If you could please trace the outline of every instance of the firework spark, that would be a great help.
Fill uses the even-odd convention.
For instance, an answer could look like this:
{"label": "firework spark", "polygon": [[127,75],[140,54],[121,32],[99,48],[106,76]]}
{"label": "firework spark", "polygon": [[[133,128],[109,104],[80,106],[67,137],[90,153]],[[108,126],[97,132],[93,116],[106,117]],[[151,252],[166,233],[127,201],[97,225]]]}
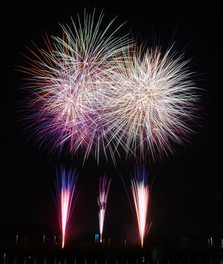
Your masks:
{"label": "firework spark", "polygon": [[118,71],[115,71],[111,91],[110,100],[107,101],[107,117],[104,119],[109,122],[105,125],[110,134],[110,140],[123,147],[127,154],[132,154],[139,157],[146,157],[149,155],[152,160],[160,159],[169,153],[174,153],[174,145],[177,143],[183,144],[193,130],[191,124],[197,115],[196,104],[198,101],[198,89],[192,81],[192,73],[189,68],[189,60],[185,60],[183,54],[176,53],[173,46],[163,53],[157,48],[153,50],[140,48],[136,49],[131,49],[119,62]]}
{"label": "firework spark", "polygon": [[79,149],[84,155],[84,161],[91,152],[99,159],[99,153],[110,153],[113,158],[114,154],[111,145],[107,143],[108,139],[104,134],[104,104],[110,96],[108,85],[112,80],[113,72],[121,55],[129,46],[130,42],[127,36],[115,36],[121,25],[113,30],[114,19],[104,28],[102,24],[104,15],[102,11],[97,19],[95,11],[91,14],[87,14],[85,10],[83,22],[78,15],[78,22],[71,21],[71,26],[65,25],[61,25],[62,33],[62,37],[52,36],[50,39],[47,35],[44,39],[47,49],[39,49],[35,44],[35,49],[29,49],[31,56],[24,55],[28,61],[28,67],[19,67],[26,75],[27,86],[25,88],[30,91],[31,95],[27,99],[27,108],[28,112],[26,118],[29,123],[28,127],[37,138],[39,146],[49,146],[52,150],[63,149],[68,150],[72,153],[76,153]]}
{"label": "firework spark", "polygon": [[65,168],[61,168],[60,172],[57,171],[57,179],[56,183],[57,195],[57,201],[58,215],[60,226],[62,242],[62,248],[64,248],[66,240],[70,217],[77,197],[76,190],[76,184],[77,174],[76,170],[71,170],[67,172]]}
{"label": "firework spark", "polygon": [[148,221],[147,217],[148,211],[149,202],[150,194],[149,186],[147,182],[147,174],[145,168],[141,171],[138,169],[136,170],[135,175],[132,179],[131,182],[131,187],[132,195],[134,202],[137,219],[141,247],[143,247],[144,243],[144,238],[148,230]]}
{"label": "firework spark", "polygon": [[100,238],[100,242],[102,242],[103,229],[104,225],[105,215],[107,203],[108,195],[109,190],[111,182],[111,179],[109,179],[105,176],[99,178],[99,194],[98,198],[99,212],[99,226]]}

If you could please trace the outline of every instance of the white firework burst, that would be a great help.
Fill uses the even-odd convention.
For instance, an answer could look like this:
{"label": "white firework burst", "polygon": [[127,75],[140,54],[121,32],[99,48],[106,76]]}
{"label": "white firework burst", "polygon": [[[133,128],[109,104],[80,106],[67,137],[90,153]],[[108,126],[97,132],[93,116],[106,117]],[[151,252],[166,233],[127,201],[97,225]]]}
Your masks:
{"label": "white firework burst", "polygon": [[114,77],[114,81],[110,90],[112,95],[107,103],[106,119],[108,122],[106,125],[110,134],[110,140],[116,142],[116,147],[121,146],[127,153],[142,157],[150,156],[154,160],[162,157],[170,152],[174,152],[174,143],[182,143],[193,130],[189,125],[196,115],[196,104],[198,100],[198,89],[192,80],[192,73],[189,68],[189,60],[184,60],[183,54],[178,54],[172,45],[164,54],[157,48],[153,50],[140,48],[130,50],[119,63],[118,71],[115,71]]}

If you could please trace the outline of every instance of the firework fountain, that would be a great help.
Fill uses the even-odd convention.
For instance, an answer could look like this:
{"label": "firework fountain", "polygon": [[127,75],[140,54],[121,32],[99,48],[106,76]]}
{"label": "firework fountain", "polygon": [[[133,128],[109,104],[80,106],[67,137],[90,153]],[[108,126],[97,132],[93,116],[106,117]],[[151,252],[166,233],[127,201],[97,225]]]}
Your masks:
{"label": "firework fountain", "polygon": [[65,245],[70,218],[77,198],[76,185],[77,176],[77,172],[76,170],[72,170],[66,171],[64,167],[63,169],[61,166],[60,172],[56,171],[57,173],[56,189],[57,193],[57,200],[58,215],[61,233],[62,245],[63,249]]}
{"label": "firework fountain", "polygon": [[138,167],[135,171],[135,174],[133,178],[132,176],[131,183],[131,187],[132,195],[134,202],[135,210],[137,219],[140,242],[141,247],[143,247],[144,243],[144,238],[146,234],[149,229],[148,220],[148,210],[150,195],[150,188],[148,183],[148,179],[147,172],[144,167],[141,171]]}
{"label": "firework fountain", "polygon": [[105,215],[107,203],[108,195],[111,182],[111,179],[109,179],[105,176],[99,178],[99,194],[98,198],[99,212],[99,225],[100,239],[100,243],[102,243],[103,229],[104,225]]}

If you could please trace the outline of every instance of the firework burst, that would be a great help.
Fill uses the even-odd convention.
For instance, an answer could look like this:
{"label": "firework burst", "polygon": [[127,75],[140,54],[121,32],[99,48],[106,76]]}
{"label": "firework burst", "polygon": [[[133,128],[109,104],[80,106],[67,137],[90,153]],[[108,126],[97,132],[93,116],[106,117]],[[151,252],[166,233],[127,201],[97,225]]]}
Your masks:
{"label": "firework burst", "polygon": [[71,170],[67,172],[64,168],[61,168],[59,173],[57,170],[57,179],[56,183],[57,197],[57,201],[58,215],[61,233],[62,244],[62,248],[64,248],[66,240],[69,223],[70,217],[77,197],[76,186],[77,173],[76,170]]}
{"label": "firework burst", "polygon": [[131,184],[132,197],[133,197],[137,219],[138,227],[139,234],[141,247],[143,247],[144,243],[144,238],[148,230],[148,220],[147,218],[150,194],[150,189],[148,184],[147,173],[144,167],[143,167],[142,171],[138,168],[135,173],[134,177],[132,177]]}
{"label": "firework burst", "polygon": [[173,153],[174,149],[173,144],[184,143],[188,136],[193,131],[190,125],[193,120],[196,116],[196,104],[198,100],[197,88],[192,81],[192,73],[189,69],[189,60],[184,60],[183,54],[178,54],[172,46],[164,54],[157,48],[153,50],[140,48],[136,49],[131,49],[119,62],[118,71],[115,72],[111,90],[111,96],[107,103],[106,119],[108,122],[106,126],[110,134],[110,140],[116,142],[116,146],[120,145],[126,152],[139,157],[146,157],[149,155],[153,160],[162,158],[164,154]]}
{"label": "firework burst", "polygon": [[135,42],[129,39],[126,35],[122,37],[115,36],[122,25],[112,30],[115,18],[104,28],[102,22],[104,16],[102,12],[96,18],[95,11],[88,15],[85,10],[83,22],[78,15],[77,24],[71,19],[71,25],[61,25],[62,37],[54,36],[45,38],[46,49],[30,49],[31,56],[25,55],[28,60],[29,67],[19,67],[27,76],[27,83],[26,90],[30,91],[31,96],[27,97],[27,109],[30,114],[26,114],[27,126],[36,137],[39,146],[49,146],[51,150],[68,151],[73,154],[81,153],[84,162],[90,153],[95,156],[98,162],[102,153],[106,159],[111,156],[113,163],[123,149],[127,156],[131,155],[142,158],[148,157],[154,160],[162,158],[175,150],[175,144],[183,144],[188,138],[189,134],[193,132],[192,123],[197,117],[196,105],[198,100],[198,89],[192,80],[193,74],[190,70],[189,65],[190,60],[184,60],[184,54],[174,51],[174,45],[164,52],[158,48],[153,49],[137,47]]}
{"label": "firework burst", "polygon": [[99,153],[110,153],[113,159],[114,157],[112,142],[108,144],[108,139],[104,132],[105,114],[104,104],[110,96],[108,84],[112,82],[113,71],[117,66],[117,62],[121,57],[121,55],[130,44],[127,36],[121,37],[115,35],[122,25],[112,30],[115,18],[104,28],[102,24],[104,15],[102,11],[97,19],[95,11],[91,14],[84,13],[84,18],[82,22],[78,15],[78,22],[71,21],[71,26],[65,25],[61,25],[62,33],[62,37],[54,36],[50,38],[46,35],[44,39],[47,49],[40,49],[35,45],[35,49],[29,49],[31,56],[24,55],[28,61],[28,67],[19,67],[27,76],[26,90],[30,91],[31,96],[27,98],[27,109],[29,114],[26,115],[27,125],[38,140],[39,146],[50,146],[52,150],[63,149],[68,150],[72,153],[76,153],[79,149],[84,155],[84,161],[91,152],[99,159]]}
{"label": "firework burst", "polygon": [[100,242],[102,242],[103,229],[104,225],[105,215],[107,203],[108,195],[111,182],[111,180],[104,176],[99,178],[99,194],[98,198],[99,212],[99,226],[100,238]]}

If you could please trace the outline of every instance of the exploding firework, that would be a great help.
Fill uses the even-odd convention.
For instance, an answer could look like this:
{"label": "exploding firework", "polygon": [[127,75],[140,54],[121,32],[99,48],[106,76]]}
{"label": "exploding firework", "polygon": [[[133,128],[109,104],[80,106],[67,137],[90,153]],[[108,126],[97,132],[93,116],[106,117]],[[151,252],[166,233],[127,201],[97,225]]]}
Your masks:
{"label": "exploding firework", "polygon": [[108,195],[109,190],[111,182],[111,179],[109,179],[105,176],[99,178],[99,194],[98,198],[99,212],[99,226],[100,238],[100,242],[102,242],[103,229],[104,225],[105,215],[107,203]]}
{"label": "exploding firework", "polygon": [[79,149],[84,156],[84,160],[92,153],[99,161],[99,153],[105,153],[107,159],[108,152],[114,159],[114,155],[112,144],[104,133],[105,104],[110,96],[109,85],[112,81],[113,72],[117,66],[117,61],[121,58],[123,53],[129,46],[130,42],[127,36],[115,36],[122,25],[112,30],[115,18],[104,28],[102,23],[104,15],[102,11],[97,19],[95,11],[91,14],[84,13],[84,17],[83,22],[78,15],[78,22],[71,21],[71,26],[65,25],[61,25],[62,33],[62,37],[54,36],[50,38],[46,35],[44,39],[47,49],[40,49],[35,45],[34,49],[29,48],[31,55],[24,55],[28,61],[28,67],[20,67],[19,69],[26,74],[26,83],[25,90],[30,92],[31,96],[27,96],[26,120],[28,124],[27,126],[38,140],[38,146],[47,146],[54,150],[67,150],[75,154]]}
{"label": "exploding firework", "polygon": [[141,247],[143,247],[144,243],[144,238],[148,230],[148,210],[150,194],[150,189],[147,181],[148,181],[147,173],[144,167],[143,167],[142,171],[138,168],[135,173],[134,177],[131,180],[131,188],[133,200],[134,200],[135,210],[137,218],[138,228],[140,240]]}
{"label": "exploding firework", "polygon": [[173,46],[163,53],[160,49],[138,48],[130,49],[127,55],[123,56],[123,60],[120,60],[118,70],[114,74],[112,86],[110,90],[111,94],[110,98],[107,102],[107,106],[106,119],[109,122],[105,125],[110,134],[110,140],[116,142],[116,146],[120,145],[128,154],[143,158],[148,156],[153,160],[162,158],[169,153],[174,153],[174,145],[184,143],[188,138],[189,134],[193,132],[192,123],[195,119],[197,115],[198,89],[192,80],[193,73],[189,69],[189,60],[184,60],[184,54],[175,51]]}
{"label": "exploding firework", "polygon": [[192,79],[193,75],[189,66],[190,60],[186,60],[183,53],[176,52],[173,45],[164,52],[160,48],[136,47],[136,43],[125,36],[115,36],[122,25],[112,30],[115,18],[104,28],[102,24],[104,15],[102,11],[97,19],[95,11],[91,14],[84,13],[83,22],[78,15],[78,22],[71,21],[71,26],[61,25],[62,37],[54,36],[45,38],[46,49],[30,49],[31,56],[25,55],[28,60],[29,66],[19,68],[28,76],[26,90],[31,91],[31,97],[27,98],[27,126],[37,138],[38,146],[49,146],[53,150],[68,150],[72,153],[79,153],[84,156],[83,162],[92,153],[99,162],[102,152],[106,159],[111,156],[113,163],[123,149],[127,156],[131,155],[142,158],[149,157],[153,160],[160,159],[164,156],[174,152],[176,144],[183,144],[193,130],[191,126],[197,115],[196,106],[198,99],[197,88]]}
{"label": "exploding firework", "polygon": [[70,217],[77,197],[76,188],[77,173],[76,170],[72,170],[66,171],[65,168],[61,168],[59,172],[57,170],[57,179],[56,183],[57,197],[57,201],[58,215],[61,233],[62,244],[62,248],[64,248],[66,240]]}

